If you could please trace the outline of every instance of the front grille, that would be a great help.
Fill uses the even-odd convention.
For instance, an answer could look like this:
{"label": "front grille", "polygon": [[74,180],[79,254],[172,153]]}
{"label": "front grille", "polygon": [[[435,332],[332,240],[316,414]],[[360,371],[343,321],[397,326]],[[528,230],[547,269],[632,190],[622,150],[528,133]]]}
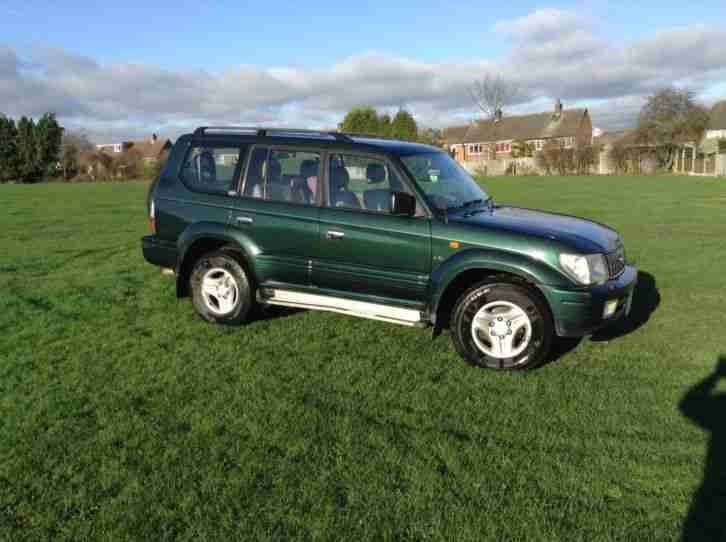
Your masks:
{"label": "front grille", "polygon": [[606,255],[606,259],[609,273],[609,278],[612,279],[619,277],[624,271],[626,263],[624,247],[620,244],[616,250]]}

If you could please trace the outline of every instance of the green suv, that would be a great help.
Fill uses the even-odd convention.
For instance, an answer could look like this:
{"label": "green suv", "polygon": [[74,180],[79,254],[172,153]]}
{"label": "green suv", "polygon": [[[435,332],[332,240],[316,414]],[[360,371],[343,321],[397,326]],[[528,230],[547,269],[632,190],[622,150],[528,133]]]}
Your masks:
{"label": "green suv", "polygon": [[331,311],[411,326],[449,327],[457,351],[471,364],[495,368],[530,368],[543,361],[555,337],[581,337],[629,313],[637,275],[635,268],[628,266],[619,234],[606,226],[578,218],[497,204],[444,150],[426,145],[361,137],[334,132],[254,128],[206,127],[178,139],[159,178],[150,191],[149,210],[152,234],[142,239],[143,255],[149,263],[175,270],[177,297],[190,295],[195,309],[206,321],[238,325],[250,319],[253,307],[274,305]]}

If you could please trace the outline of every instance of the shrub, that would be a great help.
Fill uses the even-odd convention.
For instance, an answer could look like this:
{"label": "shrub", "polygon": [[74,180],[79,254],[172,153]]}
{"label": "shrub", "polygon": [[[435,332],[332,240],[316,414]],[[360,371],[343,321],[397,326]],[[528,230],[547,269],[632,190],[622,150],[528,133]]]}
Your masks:
{"label": "shrub", "polygon": [[628,166],[628,149],[623,145],[617,142],[612,145],[608,153],[608,156],[614,167],[616,173],[623,173],[627,172]]}
{"label": "shrub", "polygon": [[142,154],[137,150],[132,147],[123,151],[120,155],[116,157],[112,160],[111,169],[114,178],[121,180],[126,180],[135,179],[142,175],[144,164]]}
{"label": "shrub", "polygon": [[582,145],[575,147],[574,156],[575,167],[578,174],[586,174],[590,173],[590,170],[595,163],[597,153],[595,148],[591,145]]}

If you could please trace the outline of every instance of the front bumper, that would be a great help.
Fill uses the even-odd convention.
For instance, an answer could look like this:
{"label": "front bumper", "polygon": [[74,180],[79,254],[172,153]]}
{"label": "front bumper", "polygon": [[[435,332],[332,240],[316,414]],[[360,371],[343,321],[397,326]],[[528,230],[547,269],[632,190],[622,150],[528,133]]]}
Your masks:
{"label": "front bumper", "polygon": [[[628,265],[619,277],[604,284],[587,289],[565,289],[543,285],[541,289],[549,303],[554,319],[556,334],[561,337],[579,337],[591,334],[600,329],[626,316],[630,310],[633,296],[637,282],[637,269]],[[616,302],[615,311],[609,316],[605,317],[605,306],[610,301]]]}

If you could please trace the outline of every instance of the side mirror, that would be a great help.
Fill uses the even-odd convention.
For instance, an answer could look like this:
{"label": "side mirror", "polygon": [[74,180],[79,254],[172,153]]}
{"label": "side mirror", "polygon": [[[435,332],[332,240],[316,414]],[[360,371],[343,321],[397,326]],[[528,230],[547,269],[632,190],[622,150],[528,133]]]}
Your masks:
{"label": "side mirror", "polygon": [[408,193],[402,192],[392,192],[392,199],[391,204],[392,214],[403,216],[414,216],[416,209],[416,198]]}

